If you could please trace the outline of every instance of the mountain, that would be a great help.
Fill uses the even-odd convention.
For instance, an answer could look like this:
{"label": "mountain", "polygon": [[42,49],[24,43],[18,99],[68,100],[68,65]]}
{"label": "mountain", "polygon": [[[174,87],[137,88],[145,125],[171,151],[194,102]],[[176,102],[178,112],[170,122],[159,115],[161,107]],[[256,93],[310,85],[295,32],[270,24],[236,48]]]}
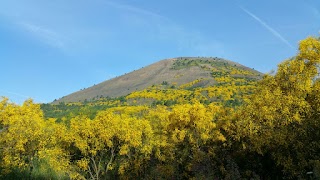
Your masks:
{"label": "mountain", "polygon": [[[210,86],[218,84],[218,80],[213,77],[221,77],[230,76],[230,77],[256,81],[262,77],[262,73],[234,62],[220,58],[190,57],[179,57],[175,58],[162,60],[143,68],[103,82],[88,88],[78,91],[54,101],[53,104],[57,104],[60,102],[76,102],[90,100],[102,97],[116,97],[125,96],[135,91],[140,91],[152,86],[161,84],[166,85],[170,85],[170,87],[186,87],[190,88],[199,86],[204,87]],[[191,83],[193,85],[187,85]]]}

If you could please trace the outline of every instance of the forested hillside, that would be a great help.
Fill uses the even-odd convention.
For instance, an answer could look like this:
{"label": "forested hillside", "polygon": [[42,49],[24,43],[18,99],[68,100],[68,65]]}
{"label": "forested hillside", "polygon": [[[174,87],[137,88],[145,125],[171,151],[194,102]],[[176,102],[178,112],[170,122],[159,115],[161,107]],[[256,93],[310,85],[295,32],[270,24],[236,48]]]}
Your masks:
{"label": "forested hillside", "polygon": [[[83,113],[92,118],[96,115],[98,111],[111,107],[144,105],[154,107],[157,105],[171,106],[177,104],[185,104],[194,101],[198,101],[203,104],[215,103],[224,106],[233,107],[241,105],[244,99],[247,95],[252,93],[258,80],[262,79],[263,74],[251,69],[236,63],[218,58],[186,58],[179,58],[164,60],[137,71],[119,77],[120,80],[113,79],[102,83],[82,91],[77,92],[49,104],[42,104],[41,108],[44,112],[46,118],[69,119],[77,115]],[[131,80],[121,84],[126,86],[119,89],[119,92],[123,88],[132,92],[124,96],[114,97],[105,96],[102,90],[97,90],[97,86],[102,86],[106,89],[114,89],[122,78]],[[132,91],[131,83],[138,84],[150,84],[145,89]],[[94,97],[86,99],[87,95],[94,93]],[[74,102],[67,101],[77,97],[78,101]],[[84,95],[79,99],[78,95]]]}
{"label": "forested hillside", "polygon": [[274,75],[255,74],[249,69],[238,69],[238,65],[228,66],[222,65],[215,71],[216,66],[210,65],[211,61],[183,59],[173,62],[173,69],[180,70],[190,66],[208,70],[212,82],[205,78],[198,78],[188,82],[179,84],[169,81],[165,81],[134,91],[127,95],[116,97],[97,97],[78,102],[58,102],[54,104],[36,104],[30,99],[22,105],[17,105],[4,98],[0,101],[0,167],[2,179],[297,179],[320,178],[320,82],[317,78],[319,74],[320,52],[320,40],[310,37],[300,42],[298,53],[291,59],[282,62]]}

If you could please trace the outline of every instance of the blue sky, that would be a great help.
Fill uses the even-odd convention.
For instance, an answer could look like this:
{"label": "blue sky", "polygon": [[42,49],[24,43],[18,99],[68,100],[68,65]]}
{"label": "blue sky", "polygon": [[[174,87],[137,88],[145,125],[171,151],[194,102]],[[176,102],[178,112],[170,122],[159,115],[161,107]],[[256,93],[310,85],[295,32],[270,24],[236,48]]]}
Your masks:
{"label": "blue sky", "polygon": [[276,68],[279,62],[296,54],[298,42],[308,36],[318,36],[320,29],[320,0],[270,0],[266,1],[246,0],[110,0],[2,0],[0,4],[0,96],[9,97],[13,102],[20,103],[28,98],[32,98],[37,102],[50,102],[63,96],[106,80],[148,65],[162,59],[183,56],[197,56],[220,57],[228,59],[266,73]]}

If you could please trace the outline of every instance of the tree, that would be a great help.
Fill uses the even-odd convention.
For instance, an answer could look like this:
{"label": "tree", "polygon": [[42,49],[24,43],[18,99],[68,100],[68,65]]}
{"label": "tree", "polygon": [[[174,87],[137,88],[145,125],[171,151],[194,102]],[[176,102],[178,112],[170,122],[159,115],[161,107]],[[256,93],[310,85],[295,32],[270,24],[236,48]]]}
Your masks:
{"label": "tree", "polygon": [[299,51],[297,56],[280,64],[277,72],[274,76],[268,75],[260,82],[256,91],[247,101],[246,105],[241,108],[235,115],[234,120],[234,138],[242,143],[242,146],[250,152],[255,152],[264,157],[270,157],[278,167],[283,170],[285,176],[294,177],[305,175],[307,169],[311,161],[315,160],[319,160],[320,144],[318,140],[320,137],[318,133],[320,131],[318,115],[318,111],[319,103],[318,98],[319,94],[319,83],[314,81],[317,74],[317,66],[320,62],[320,41],[314,38],[308,38],[300,42]]}
{"label": "tree", "polygon": [[34,162],[37,157],[38,159],[38,151],[44,147],[44,142],[43,138],[44,134],[44,125],[43,116],[41,111],[39,105],[35,105],[31,100],[24,102],[22,106],[14,105],[16,104],[8,103],[8,99],[3,99],[0,104],[0,123],[2,128],[0,134],[1,157],[2,157],[1,165],[7,173],[13,168],[19,168],[22,170],[26,170],[31,173],[34,167]]}
{"label": "tree", "polygon": [[112,110],[108,110],[99,113],[95,119],[91,120],[85,117],[77,117],[71,120],[70,131],[70,136],[74,139],[73,143],[78,152],[77,157],[73,160],[79,172],[79,177],[92,179],[109,178],[114,178],[125,173],[126,170],[130,169],[135,173],[139,173],[141,162],[151,153],[152,149],[151,141],[152,137],[152,130],[149,124],[146,120],[133,118],[125,114],[115,114]]}
{"label": "tree", "polygon": [[[66,154],[60,147],[58,142],[61,142],[65,134],[63,131],[63,127],[55,123],[53,119],[46,121],[44,121],[42,112],[39,104],[34,104],[32,100],[25,101],[22,106],[17,105],[8,102],[8,99],[3,99],[0,103],[0,146],[1,168],[3,169],[3,173],[8,173],[15,170],[21,173],[27,172],[29,177],[35,176],[33,173],[36,168],[39,173],[46,171],[54,171],[56,176],[63,177],[68,173],[69,162]],[[48,164],[45,167],[44,164]]]}
{"label": "tree", "polygon": [[155,175],[157,176],[152,178],[195,178],[197,172],[205,171],[212,167],[210,161],[213,157],[215,153],[215,146],[221,142],[226,140],[224,136],[220,133],[214,118],[217,113],[218,108],[214,105],[210,105],[207,107],[199,103],[194,104],[174,105],[171,110],[165,109],[167,107],[159,106],[154,110],[150,111],[148,115],[154,130],[155,152],[154,157],[159,161],[153,170]]}

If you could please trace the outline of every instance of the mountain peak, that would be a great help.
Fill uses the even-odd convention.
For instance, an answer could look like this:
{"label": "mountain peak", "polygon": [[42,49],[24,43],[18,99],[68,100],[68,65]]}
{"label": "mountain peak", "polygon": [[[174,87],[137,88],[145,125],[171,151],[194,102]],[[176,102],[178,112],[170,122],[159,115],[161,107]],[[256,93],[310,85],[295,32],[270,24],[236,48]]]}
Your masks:
{"label": "mountain peak", "polygon": [[118,97],[127,95],[133,92],[145,89],[151,86],[160,84],[164,82],[178,86],[189,83],[198,79],[204,80],[201,86],[208,86],[216,84],[214,77],[216,75],[220,75],[229,74],[233,76],[243,77],[257,79],[261,78],[261,73],[252,69],[231,61],[216,57],[177,57],[175,58],[165,59],[152,64],[143,68],[139,69],[118,77],[113,78],[83,90],[78,91],[53,102],[53,103],[66,102],[75,102],[89,100],[98,97]]}

